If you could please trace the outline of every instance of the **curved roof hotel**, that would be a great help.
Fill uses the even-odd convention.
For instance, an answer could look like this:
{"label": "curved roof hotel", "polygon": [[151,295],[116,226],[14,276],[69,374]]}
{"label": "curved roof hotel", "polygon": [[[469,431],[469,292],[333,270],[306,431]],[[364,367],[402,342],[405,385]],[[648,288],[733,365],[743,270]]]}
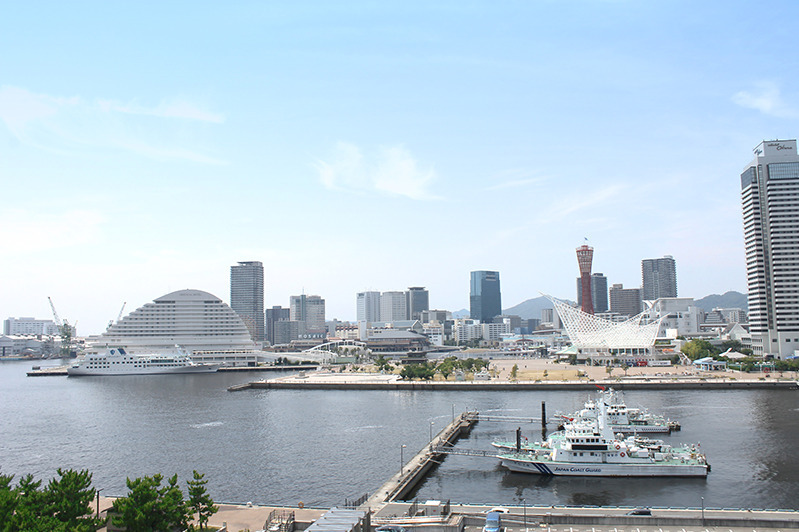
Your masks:
{"label": "curved roof hotel", "polygon": [[89,339],[93,349],[122,346],[132,353],[173,352],[177,344],[190,353],[195,362],[217,363],[227,365],[255,365],[258,351],[244,322],[229,306],[216,296],[200,290],[187,289],[170,293],[144,305],[110,326],[102,335]]}

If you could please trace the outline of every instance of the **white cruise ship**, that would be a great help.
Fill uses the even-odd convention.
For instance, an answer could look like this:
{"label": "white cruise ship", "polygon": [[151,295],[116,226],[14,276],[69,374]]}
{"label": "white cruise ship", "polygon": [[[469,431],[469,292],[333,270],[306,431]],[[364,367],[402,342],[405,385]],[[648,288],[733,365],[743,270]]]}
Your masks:
{"label": "white cruise ship", "polygon": [[112,348],[98,354],[88,354],[68,368],[67,372],[69,376],[109,376],[132,375],[170,374],[193,373],[209,373],[218,371],[219,365],[215,364],[197,364],[186,354],[178,350],[178,354],[129,354],[122,348]]}

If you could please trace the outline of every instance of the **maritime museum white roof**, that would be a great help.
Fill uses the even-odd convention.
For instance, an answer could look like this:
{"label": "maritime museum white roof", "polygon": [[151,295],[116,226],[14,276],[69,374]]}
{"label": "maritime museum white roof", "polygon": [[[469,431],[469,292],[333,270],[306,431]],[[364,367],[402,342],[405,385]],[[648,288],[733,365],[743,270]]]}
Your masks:
{"label": "maritime museum white roof", "polygon": [[199,351],[210,352],[231,352],[254,351],[256,347],[245,324],[238,314],[219,298],[207,292],[199,290],[188,289],[170,293],[140,307],[109,327],[101,336],[89,339],[93,348],[126,346],[131,353],[174,351],[176,345],[195,354]]}
{"label": "maritime museum white roof", "polygon": [[547,296],[553,304],[573,345],[580,349],[609,351],[614,349],[653,348],[662,318],[649,323],[642,323],[648,320],[648,315],[644,312],[621,322],[615,322],[586,313],[560,300]]}

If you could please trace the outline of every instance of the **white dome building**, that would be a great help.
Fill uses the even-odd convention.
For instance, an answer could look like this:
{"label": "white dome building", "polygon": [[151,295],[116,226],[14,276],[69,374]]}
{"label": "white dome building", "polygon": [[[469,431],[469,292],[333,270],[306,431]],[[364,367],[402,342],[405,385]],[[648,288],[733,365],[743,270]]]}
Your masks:
{"label": "white dome building", "polygon": [[91,351],[112,347],[124,347],[132,353],[174,352],[177,346],[191,353],[192,359],[198,362],[211,362],[232,366],[255,365],[259,352],[245,324],[238,314],[219,298],[204,291],[189,289],[167,294],[141,307],[110,326],[103,334],[89,339]]}

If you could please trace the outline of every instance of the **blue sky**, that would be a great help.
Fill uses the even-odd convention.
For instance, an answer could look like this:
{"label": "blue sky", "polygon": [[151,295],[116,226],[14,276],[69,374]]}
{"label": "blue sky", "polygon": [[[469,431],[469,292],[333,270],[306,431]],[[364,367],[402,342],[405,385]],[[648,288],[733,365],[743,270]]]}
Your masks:
{"label": "blue sky", "polygon": [[679,295],[697,297],[745,288],[739,175],[760,140],[799,136],[799,56],[795,39],[799,3],[578,1],[482,2],[18,2],[0,1],[0,152],[4,252],[0,261],[0,316],[50,317],[47,296],[52,296],[62,317],[78,321],[79,334],[99,333],[127,301],[127,312],[168,292],[184,288],[201,288],[229,301],[229,267],[241,260],[262,260],[266,270],[266,305],[288,305],[288,296],[305,292],[326,298],[329,318],[355,319],[355,292],[428,286],[432,307],[456,310],[467,307],[470,270],[499,269],[505,308],[543,293],[575,298],[576,248],[587,238],[595,248],[594,270],[607,274],[610,283],[639,286],[641,259],[672,255],[677,262]]}

